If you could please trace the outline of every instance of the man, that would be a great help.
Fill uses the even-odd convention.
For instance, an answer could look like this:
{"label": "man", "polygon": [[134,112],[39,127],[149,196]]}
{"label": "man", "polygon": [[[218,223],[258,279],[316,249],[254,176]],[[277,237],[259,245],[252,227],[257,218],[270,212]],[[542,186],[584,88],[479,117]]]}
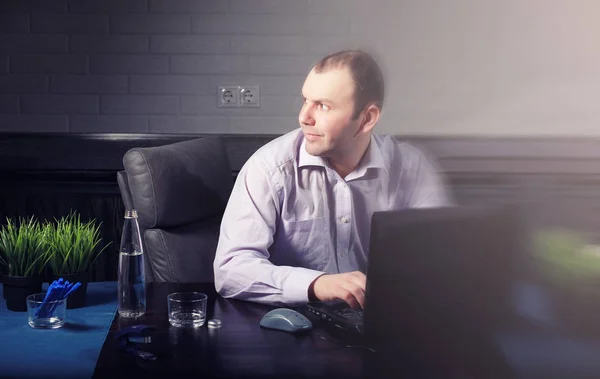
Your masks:
{"label": "man", "polygon": [[355,308],[364,306],[364,297],[371,215],[376,211],[420,207],[447,206],[448,200],[443,184],[434,167],[419,150],[405,143],[398,143],[391,137],[375,136],[372,132],[380,117],[384,95],[384,84],[380,69],[371,56],[361,51],[342,51],[323,58],[309,73],[301,90],[305,100],[299,116],[300,128],[275,139],[258,150],[246,163],[240,171],[224,215],[214,265],[216,289],[222,296],[278,305],[298,305],[309,301],[342,299]]}

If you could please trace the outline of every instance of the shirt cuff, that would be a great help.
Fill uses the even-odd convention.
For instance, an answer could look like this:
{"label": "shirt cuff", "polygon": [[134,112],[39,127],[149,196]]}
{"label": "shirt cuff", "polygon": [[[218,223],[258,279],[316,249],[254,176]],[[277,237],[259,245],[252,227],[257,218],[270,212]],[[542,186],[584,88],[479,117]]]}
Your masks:
{"label": "shirt cuff", "polygon": [[285,302],[288,303],[304,304],[309,302],[308,293],[308,289],[311,283],[318,277],[326,273],[324,272],[303,268],[294,268],[294,270],[288,277],[283,286],[283,291]]}

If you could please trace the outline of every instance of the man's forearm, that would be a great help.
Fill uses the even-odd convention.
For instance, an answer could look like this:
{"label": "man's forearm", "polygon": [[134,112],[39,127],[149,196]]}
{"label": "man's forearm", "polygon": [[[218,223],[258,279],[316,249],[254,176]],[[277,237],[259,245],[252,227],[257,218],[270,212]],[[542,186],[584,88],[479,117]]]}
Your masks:
{"label": "man's forearm", "polygon": [[257,258],[254,256],[246,262],[234,259],[215,269],[215,285],[219,294],[227,298],[233,298],[269,304],[300,304],[309,302],[309,288],[316,278],[322,275],[322,272],[303,268],[286,266],[275,266],[267,260],[257,262]]}

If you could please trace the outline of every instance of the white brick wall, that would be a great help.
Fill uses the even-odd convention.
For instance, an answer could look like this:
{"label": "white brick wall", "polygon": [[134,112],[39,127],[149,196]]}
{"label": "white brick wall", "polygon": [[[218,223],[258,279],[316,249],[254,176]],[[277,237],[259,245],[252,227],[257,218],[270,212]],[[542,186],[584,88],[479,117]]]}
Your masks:
{"label": "white brick wall", "polygon": [[[0,5],[0,131],[21,132],[61,132],[250,133],[282,133],[297,127],[297,114],[301,106],[300,91],[304,78],[314,63],[326,53],[349,46],[352,18],[348,10],[352,1],[328,0],[3,0]],[[217,108],[217,85],[261,85],[261,107],[248,109]]]}

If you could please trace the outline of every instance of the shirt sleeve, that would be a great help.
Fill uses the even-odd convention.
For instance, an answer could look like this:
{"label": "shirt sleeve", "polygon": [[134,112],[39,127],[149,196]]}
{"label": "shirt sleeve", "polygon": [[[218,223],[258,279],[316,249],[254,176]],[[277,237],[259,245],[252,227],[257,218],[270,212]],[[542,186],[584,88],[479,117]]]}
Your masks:
{"label": "shirt sleeve", "polygon": [[324,273],[300,267],[276,266],[270,262],[268,249],[273,242],[277,227],[277,222],[280,211],[278,190],[280,186],[281,174],[276,170],[269,171],[256,157],[252,157],[243,167],[238,176],[226,208],[221,225],[219,240],[214,262],[215,286],[219,294],[227,298],[235,298],[269,304],[300,304],[308,302],[308,289],[313,280]]}
{"label": "shirt sleeve", "polygon": [[441,171],[433,159],[422,153],[418,155],[414,173],[413,190],[408,203],[408,208],[427,208],[452,206],[456,205],[445,183]]}

